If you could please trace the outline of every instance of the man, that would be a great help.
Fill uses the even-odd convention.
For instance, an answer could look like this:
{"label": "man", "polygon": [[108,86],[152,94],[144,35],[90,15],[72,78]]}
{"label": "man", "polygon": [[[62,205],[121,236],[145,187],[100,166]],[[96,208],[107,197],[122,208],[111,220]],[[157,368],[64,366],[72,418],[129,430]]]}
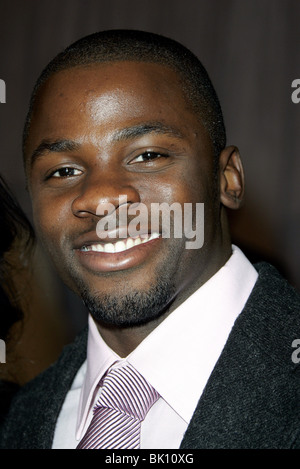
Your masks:
{"label": "man", "polygon": [[[53,366],[25,387],[14,402],[2,436],[2,448],[299,448],[299,369],[292,359],[292,342],[299,334],[299,296],[271,266],[264,264],[253,267],[238,248],[231,244],[225,209],[239,209],[244,195],[244,176],[238,148],[227,145],[221,109],[211,82],[199,61],[182,46],[171,40],[148,33],[133,31],[108,31],[86,37],[69,47],[46,67],[35,87],[24,131],[24,159],[37,234],[65,283],[83,299],[90,313],[88,332],[84,331]],[[129,421],[125,408],[129,402],[127,394],[122,409],[104,403],[106,384],[120,369],[127,370],[117,392],[111,383],[107,399],[121,400],[129,381],[141,381],[150,392],[150,408],[133,429],[120,430],[116,414]],[[192,207],[191,226],[180,236],[174,236],[178,226],[174,223],[170,236],[165,236],[163,219],[152,223],[151,205],[164,203],[169,207]],[[204,227],[204,241],[196,248],[187,249],[187,242]],[[130,232],[135,208],[143,208],[139,226]],[[107,429],[97,414],[114,412]],[[204,224],[196,217],[199,204],[204,207]],[[170,210],[170,222],[176,219]]]}

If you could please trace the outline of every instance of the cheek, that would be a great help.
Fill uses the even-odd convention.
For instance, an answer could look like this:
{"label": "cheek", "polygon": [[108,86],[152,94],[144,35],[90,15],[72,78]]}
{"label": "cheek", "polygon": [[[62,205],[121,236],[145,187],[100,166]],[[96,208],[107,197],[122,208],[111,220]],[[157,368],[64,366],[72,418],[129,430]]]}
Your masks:
{"label": "cheek", "polygon": [[52,244],[59,241],[61,234],[65,231],[61,228],[66,226],[66,213],[65,206],[59,203],[42,195],[38,197],[33,196],[32,203],[34,224],[39,238],[44,242]]}
{"label": "cheek", "polygon": [[182,203],[189,201],[195,201],[197,197],[201,194],[201,184],[191,184],[190,178],[187,177],[183,171],[177,170],[172,172],[171,171],[154,178],[150,177],[143,181],[139,181],[139,189],[141,201],[147,203],[147,202],[166,203],[171,204],[175,202]]}
{"label": "cheek", "polygon": [[169,204],[176,203],[182,204],[187,203],[206,202],[210,197],[209,190],[200,178],[199,179],[191,180],[191,178],[184,178],[184,175],[176,175],[172,181],[162,181],[158,184],[151,184],[151,192],[148,196],[148,199],[152,202],[165,202]]}

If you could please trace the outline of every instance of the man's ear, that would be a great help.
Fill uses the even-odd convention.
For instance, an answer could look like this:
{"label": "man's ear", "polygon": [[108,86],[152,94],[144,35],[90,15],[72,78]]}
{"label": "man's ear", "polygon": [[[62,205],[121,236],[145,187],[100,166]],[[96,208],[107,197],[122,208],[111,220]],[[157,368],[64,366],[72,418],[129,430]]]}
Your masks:
{"label": "man's ear", "polygon": [[228,146],[221,152],[219,160],[220,178],[220,200],[223,205],[231,209],[237,209],[242,206],[244,198],[244,173],[238,148],[234,146]]}

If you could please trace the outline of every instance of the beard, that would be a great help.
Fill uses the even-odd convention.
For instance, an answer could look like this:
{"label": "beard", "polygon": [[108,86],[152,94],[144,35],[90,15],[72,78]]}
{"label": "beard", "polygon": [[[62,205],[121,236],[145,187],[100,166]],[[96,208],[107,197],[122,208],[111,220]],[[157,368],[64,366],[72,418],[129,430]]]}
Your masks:
{"label": "beard", "polygon": [[82,285],[79,285],[80,295],[86,307],[96,322],[102,322],[109,325],[126,328],[145,324],[157,318],[163,314],[173,301],[175,294],[175,286],[164,279],[160,279],[155,285],[151,287],[146,291],[130,291],[123,294],[110,295],[98,293],[92,293]]}

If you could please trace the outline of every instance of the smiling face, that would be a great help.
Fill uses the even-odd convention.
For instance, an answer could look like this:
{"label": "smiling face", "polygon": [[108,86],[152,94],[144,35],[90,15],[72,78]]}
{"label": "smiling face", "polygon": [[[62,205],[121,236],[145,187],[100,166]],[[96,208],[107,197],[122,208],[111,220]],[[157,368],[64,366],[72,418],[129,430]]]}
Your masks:
{"label": "smiling face", "polygon": [[[214,274],[228,257],[229,247],[226,233],[222,231],[219,189],[215,176],[213,150],[209,137],[184,97],[177,74],[172,70],[161,65],[149,63],[117,62],[74,68],[56,73],[41,89],[33,115],[26,153],[26,167],[37,233],[66,284],[84,298],[90,311],[97,320],[120,325],[131,325],[149,321],[164,312],[169,304],[176,305]],[[205,203],[205,238],[203,247],[198,250],[185,249],[186,238],[162,238],[159,227],[152,238],[146,223],[141,237],[130,238],[125,234],[128,226],[119,226],[108,239],[100,240],[96,232],[97,224],[101,218],[98,211],[107,204],[113,208],[119,223],[121,209],[142,203],[150,211],[151,203],[163,204]]]}

